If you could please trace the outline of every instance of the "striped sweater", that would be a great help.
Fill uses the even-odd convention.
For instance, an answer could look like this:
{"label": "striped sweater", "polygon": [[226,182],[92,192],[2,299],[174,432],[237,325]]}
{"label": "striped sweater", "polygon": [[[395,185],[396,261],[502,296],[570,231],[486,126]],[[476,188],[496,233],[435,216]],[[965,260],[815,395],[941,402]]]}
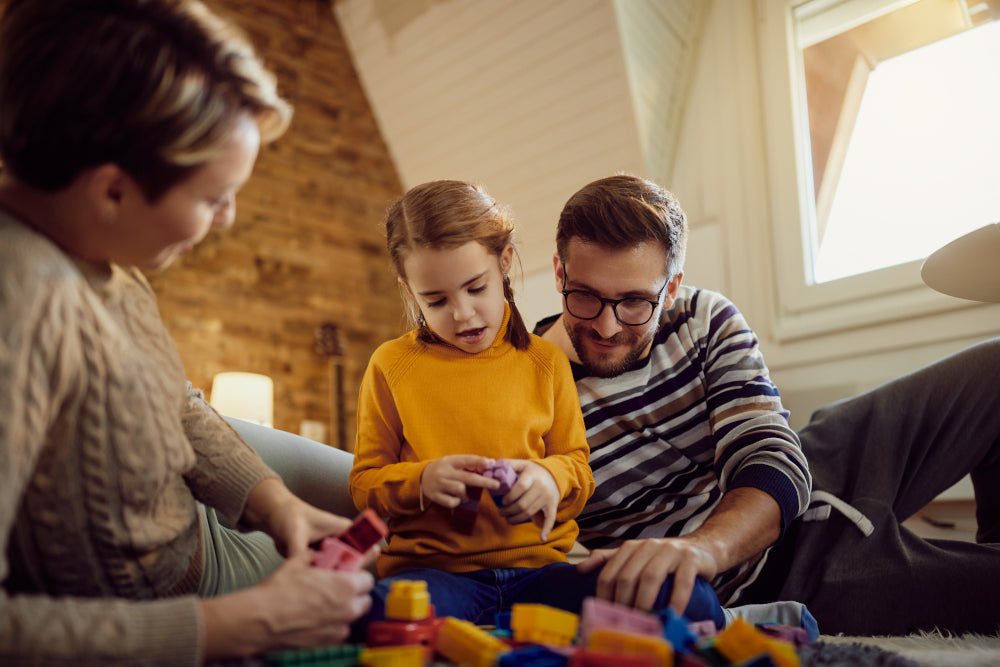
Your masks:
{"label": "striped sweater", "polygon": [[[573,368],[587,431],[596,490],[578,519],[580,542],[589,548],[612,547],[628,539],[686,535],[695,530],[711,514],[724,492],[737,487],[754,487],[771,495],[781,507],[782,529],[807,508],[812,481],[797,435],[787,424],[787,416],[759,349],[757,338],[735,306],[721,294],[682,285],[673,306],[664,312],[649,355],[628,371],[611,379],[594,377],[576,363]],[[754,579],[764,561],[763,557],[721,574],[712,582],[724,604],[736,601],[740,589]],[[555,317],[539,322],[538,332],[546,330]]]}

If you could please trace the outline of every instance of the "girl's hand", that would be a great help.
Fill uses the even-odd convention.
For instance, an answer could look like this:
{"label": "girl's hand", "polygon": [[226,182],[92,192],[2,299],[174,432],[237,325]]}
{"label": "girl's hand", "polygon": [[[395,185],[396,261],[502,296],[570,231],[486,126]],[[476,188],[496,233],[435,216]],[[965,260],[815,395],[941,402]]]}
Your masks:
{"label": "girl's hand", "polygon": [[519,459],[506,459],[518,475],[518,480],[512,489],[504,498],[504,504],[499,509],[499,513],[512,523],[523,523],[533,519],[540,524],[540,534],[542,541],[547,540],[550,532],[554,526],[560,495],[555,479],[547,469],[534,461]]}
{"label": "girl's hand", "polygon": [[426,499],[450,509],[469,499],[466,488],[468,486],[485,488],[491,490],[499,489],[500,482],[480,475],[492,463],[492,459],[476,455],[448,455],[432,461],[424,468],[420,482],[421,493]]}

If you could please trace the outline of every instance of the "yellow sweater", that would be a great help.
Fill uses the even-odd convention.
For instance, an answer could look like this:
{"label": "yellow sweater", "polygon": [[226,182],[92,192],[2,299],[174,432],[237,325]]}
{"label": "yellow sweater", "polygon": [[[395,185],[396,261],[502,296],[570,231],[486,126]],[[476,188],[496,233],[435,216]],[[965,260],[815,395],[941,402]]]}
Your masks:
{"label": "yellow sweater", "polygon": [[[358,433],[350,490],[357,508],[371,507],[387,520],[391,536],[377,563],[379,576],[388,576],[408,567],[424,566],[455,572],[498,568],[537,567],[564,560],[578,533],[575,519],[594,490],[584,426],[572,373],[564,353],[553,344],[533,335],[528,350],[518,351],[500,335],[490,348],[473,356],[444,343],[424,344],[412,332],[380,346],[371,358],[361,386],[358,411]],[[484,494],[472,536],[459,533],[450,526],[450,510],[425,500],[425,511],[420,510],[420,477],[427,462],[446,455],[472,453],[496,459],[532,459],[552,473],[561,495],[555,528],[542,544],[537,524],[511,525],[500,515],[488,494]]]}

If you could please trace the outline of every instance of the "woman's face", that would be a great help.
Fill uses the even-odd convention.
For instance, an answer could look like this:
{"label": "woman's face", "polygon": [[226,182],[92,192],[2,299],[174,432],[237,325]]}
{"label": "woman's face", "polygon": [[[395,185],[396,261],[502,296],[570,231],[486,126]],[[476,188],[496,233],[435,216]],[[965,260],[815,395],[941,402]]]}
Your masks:
{"label": "woman's face", "polygon": [[259,149],[260,137],[257,125],[250,116],[244,116],[233,128],[220,153],[195,171],[191,176],[173,186],[155,203],[150,203],[132,179],[124,189],[118,216],[113,261],[146,269],[163,269],[181,255],[187,253],[206,236],[212,227],[225,228],[233,224],[235,213],[235,194],[250,177]]}

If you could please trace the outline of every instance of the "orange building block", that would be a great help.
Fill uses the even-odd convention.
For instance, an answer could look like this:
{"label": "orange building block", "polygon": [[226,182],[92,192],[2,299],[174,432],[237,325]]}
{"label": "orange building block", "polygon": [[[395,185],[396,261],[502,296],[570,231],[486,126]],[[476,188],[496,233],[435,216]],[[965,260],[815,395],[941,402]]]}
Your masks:
{"label": "orange building block", "polygon": [[800,660],[794,646],[787,642],[770,638],[751,624],[738,617],[716,637],[715,649],[731,662],[737,664],[764,654],[768,654],[778,667],[799,667]]}
{"label": "orange building block", "polygon": [[586,648],[599,652],[646,656],[653,658],[658,666],[665,667],[672,667],[673,661],[673,651],[669,642],[665,639],[625,632],[607,628],[594,628],[590,632]]}

